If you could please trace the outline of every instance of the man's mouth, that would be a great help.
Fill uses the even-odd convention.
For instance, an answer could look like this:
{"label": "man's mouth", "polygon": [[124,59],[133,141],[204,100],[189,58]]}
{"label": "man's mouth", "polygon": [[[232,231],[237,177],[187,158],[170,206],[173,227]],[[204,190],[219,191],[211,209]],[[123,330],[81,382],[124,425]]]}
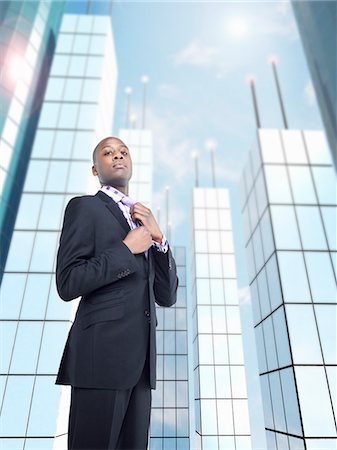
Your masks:
{"label": "man's mouth", "polygon": [[124,169],[127,167],[123,164],[119,163],[116,164],[115,165],[114,163],[113,168],[118,169]]}

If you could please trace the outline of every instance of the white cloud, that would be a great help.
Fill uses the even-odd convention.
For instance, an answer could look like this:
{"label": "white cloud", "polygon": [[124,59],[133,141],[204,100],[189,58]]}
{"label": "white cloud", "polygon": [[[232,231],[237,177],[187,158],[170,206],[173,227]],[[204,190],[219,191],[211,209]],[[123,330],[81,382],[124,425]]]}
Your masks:
{"label": "white cloud", "polygon": [[311,106],[315,104],[316,104],[316,95],[311,80],[309,80],[306,85],[304,89],[304,93],[307,103]]}
{"label": "white cloud", "polygon": [[165,98],[173,99],[177,98],[180,94],[180,92],[179,88],[175,85],[167,83],[161,83],[156,88],[159,95]]}
{"label": "white cloud", "polygon": [[242,304],[251,304],[251,298],[249,286],[244,286],[246,287],[240,288],[238,289],[238,293],[239,303]]}
{"label": "white cloud", "polygon": [[190,65],[202,67],[208,67],[216,64],[219,59],[220,55],[220,49],[217,47],[208,45],[202,42],[198,39],[194,39],[176,54],[172,55],[172,59],[175,65]]}

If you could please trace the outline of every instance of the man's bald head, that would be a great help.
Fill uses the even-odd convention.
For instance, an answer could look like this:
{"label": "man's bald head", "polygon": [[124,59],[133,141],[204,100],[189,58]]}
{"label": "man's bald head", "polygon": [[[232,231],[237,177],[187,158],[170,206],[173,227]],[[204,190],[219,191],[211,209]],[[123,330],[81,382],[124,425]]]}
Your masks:
{"label": "man's bald head", "polygon": [[118,137],[110,136],[108,136],[100,141],[96,146],[93,151],[92,160],[93,158],[93,163],[95,164],[97,160],[97,151],[105,146],[111,140],[119,142],[123,144],[124,144]]}

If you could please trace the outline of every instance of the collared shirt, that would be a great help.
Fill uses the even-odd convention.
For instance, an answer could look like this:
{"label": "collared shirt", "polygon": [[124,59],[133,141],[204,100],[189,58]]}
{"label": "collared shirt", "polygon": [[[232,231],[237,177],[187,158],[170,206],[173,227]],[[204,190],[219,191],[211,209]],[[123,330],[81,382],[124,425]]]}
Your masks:
{"label": "collared shirt", "polygon": [[[126,195],[115,188],[107,185],[101,185],[100,190],[106,194],[113,199],[118,206],[122,212],[132,230],[138,226],[132,219],[130,213],[130,207],[122,203],[122,199]],[[152,246],[156,248],[158,252],[159,251],[163,253],[167,253],[168,249],[168,242],[165,236],[163,235],[162,241],[159,243],[155,241],[152,241]]]}

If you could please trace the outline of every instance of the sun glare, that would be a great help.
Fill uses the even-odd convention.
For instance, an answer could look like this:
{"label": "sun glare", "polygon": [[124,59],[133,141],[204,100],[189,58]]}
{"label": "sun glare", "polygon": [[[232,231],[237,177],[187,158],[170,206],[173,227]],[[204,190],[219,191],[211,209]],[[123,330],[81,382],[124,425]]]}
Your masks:
{"label": "sun glare", "polygon": [[229,20],[227,26],[228,32],[232,38],[240,38],[244,37],[247,33],[248,30],[246,21],[243,18],[237,17]]}

